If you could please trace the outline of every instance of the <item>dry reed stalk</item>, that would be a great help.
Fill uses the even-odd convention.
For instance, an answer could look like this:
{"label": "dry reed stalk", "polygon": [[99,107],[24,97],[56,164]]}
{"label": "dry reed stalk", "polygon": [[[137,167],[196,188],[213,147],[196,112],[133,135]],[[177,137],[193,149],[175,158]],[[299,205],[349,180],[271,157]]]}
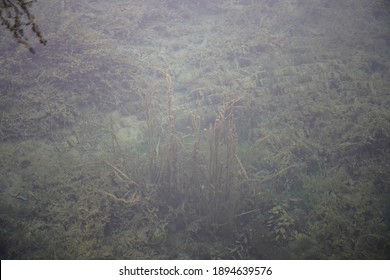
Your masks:
{"label": "dry reed stalk", "polygon": [[155,100],[156,91],[155,89],[150,92],[142,92],[140,95],[143,99],[146,116],[146,128],[145,135],[147,147],[147,152],[149,172],[149,178],[153,183],[156,179],[157,170],[158,168],[157,163],[159,155],[159,144],[160,142],[157,136],[157,130],[159,126],[159,121],[156,115]]}
{"label": "dry reed stalk", "polygon": [[199,115],[195,115],[191,113],[190,115],[192,120],[193,133],[194,137],[194,141],[192,154],[192,158],[194,162],[197,162],[198,153],[200,142],[200,117]]}
{"label": "dry reed stalk", "polygon": [[226,182],[230,181],[231,171],[233,160],[235,153],[236,131],[234,123],[234,118],[232,110],[231,110],[235,103],[242,98],[239,98],[231,101],[227,104],[220,110],[219,110],[214,124],[210,124],[208,131],[208,135],[210,158],[209,164],[210,166],[210,180],[213,185],[219,185],[222,181],[222,175],[223,163],[221,163],[220,154],[219,148],[222,144],[221,137],[221,133],[225,122],[225,118],[228,119],[227,151],[226,161]]}
{"label": "dry reed stalk", "polygon": [[241,161],[237,155],[237,153],[235,156],[238,162],[241,169],[241,173],[244,175],[245,179],[249,180],[249,178],[245,169]]}
{"label": "dry reed stalk", "polygon": [[235,153],[236,145],[236,130],[234,122],[233,114],[229,114],[228,128],[227,145],[226,166],[226,182],[225,186],[229,192],[233,184],[234,175],[232,171]]}
{"label": "dry reed stalk", "polygon": [[127,200],[125,199],[116,197],[115,195],[106,191],[98,190],[94,191],[97,193],[100,193],[108,197],[113,199],[113,200],[127,204],[135,205],[141,202],[141,198],[139,194],[135,192],[131,197],[131,198]]}
{"label": "dry reed stalk", "polygon": [[296,164],[292,164],[282,169],[276,173],[269,175],[264,178],[260,180],[254,180],[258,183],[260,183],[271,180],[279,176],[288,170],[292,168],[297,166]]}
{"label": "dry reed stalk", "polygon": [[114,131],[114,122],[111,116],[110,117],[110,130],[112,138],[112,149],[115,161],[117,152],[115,146],[117,146],[121,155],[125,155],[124,154],[119,143]]}
{"label": "dry reed stalk", "polygon": [[218,186],[220,182],[221,168],[220,160],[219,155],[219,149],[221,142],[221,133],[224,121],[223,110],[220,110],[214,123],[215,124],[211,124],[208,131],[209,135],[208,142],[209,140],[209,146],[210,158],[209,162],[210,168],[210,181],[214,186]]}
{"label": "dry reed stalk", "polygon": [[137,182],[130,178],[122,171],[118,168],[112,164],[106,161],[104,161],[107,165],[114,169],[114,170],[118,177],[119,178],[124,181],[126,181],[136,186],[136,187],[140,187],[140,186]]}
{"label": "dry reed stalk", "polygon": [[167,85],[167,92],[168,126],[168,131],[169,135],[168,144],[168,176],[169,184],[171,187],[176,185],[177,181],[177,146],[176,127],[175,123],[176,119],[176,113],[172,103],[173,101],[173,95],[172,82],[169,65],[166,70],[165,74]]}

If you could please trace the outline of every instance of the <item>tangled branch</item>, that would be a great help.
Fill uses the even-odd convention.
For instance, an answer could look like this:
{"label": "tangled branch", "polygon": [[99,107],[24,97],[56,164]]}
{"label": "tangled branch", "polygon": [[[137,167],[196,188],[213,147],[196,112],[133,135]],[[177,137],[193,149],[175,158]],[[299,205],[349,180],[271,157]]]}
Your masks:
{"label": "tangled branch", "polygon": [[31,26],[31,30],[38,37],[41,44],[46,45],[47,42],[35,21],[35,17],[30,11],[32,4],[37,0],[0,0],[0,19],[1,25],[5,25],[5,26],[12,34],[17,43],[24,45],[31,53],[36,53],[28,41],[28,39],[25,34],[25,30],[26,26]]}

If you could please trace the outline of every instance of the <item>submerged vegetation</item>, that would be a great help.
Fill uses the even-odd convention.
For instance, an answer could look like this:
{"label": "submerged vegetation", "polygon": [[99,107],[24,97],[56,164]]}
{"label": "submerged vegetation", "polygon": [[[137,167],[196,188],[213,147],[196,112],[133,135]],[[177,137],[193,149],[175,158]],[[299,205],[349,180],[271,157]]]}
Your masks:
{"label": "submerged vegetation", "polygon": [[[381,9],[385,2],[343,1],[293,1],[288,5],[274,1],[189,1],[188,5],[173,1],[65,1],[45,3],[41,0],[35,14],[44,20],[42,26],[50,44],[33,54],[8,48],[11,43],[1,40],[0,47],[7,54],[0,57],[0,193],[0,254],[3,259],[118,259],[388,259],[390,255],[390,148],[389,84],[388,44],[389,15]],[[335,29],[334,22],[344,27]]]}

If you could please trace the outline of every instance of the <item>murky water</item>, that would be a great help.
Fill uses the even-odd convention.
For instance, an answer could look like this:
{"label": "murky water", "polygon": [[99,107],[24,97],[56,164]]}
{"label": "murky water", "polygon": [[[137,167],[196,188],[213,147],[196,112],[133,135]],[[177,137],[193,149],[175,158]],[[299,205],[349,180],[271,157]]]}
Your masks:
{"label": "murky water", "polygon": [[389,76],[389,7],[385,1],[318,1],[299,0],[285,1],[168,1],[52,1],[40,0],[30,9],[47,43],[44,47],[27,25],[24,32],[35,54],[16,42],[4,26],[0,30],[0,193],[0,251],[2,259],[356,259],[388,259],[390,255],[389,156]]}

